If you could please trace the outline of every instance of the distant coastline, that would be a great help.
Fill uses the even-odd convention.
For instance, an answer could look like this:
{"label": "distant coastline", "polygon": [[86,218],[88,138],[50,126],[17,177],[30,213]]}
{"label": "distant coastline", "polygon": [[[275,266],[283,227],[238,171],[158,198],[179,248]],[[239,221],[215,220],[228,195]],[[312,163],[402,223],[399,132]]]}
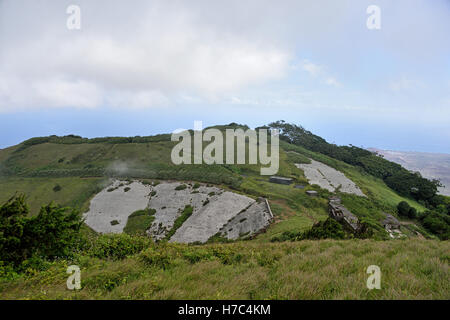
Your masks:
{"label": "distant coastline", "polygon": [[450,154],[438,153],[417,152],[409,151],[408,152],[400,151],[384,150],[376,148],[368,148],[369,151],[376,152],[384,156],[384,158],[390,161],[395,162],[412,171],[419,171],[423,177],[430,179],[437,179],[445,186],[439,189],[439,193],[445,195],[450,196]]}

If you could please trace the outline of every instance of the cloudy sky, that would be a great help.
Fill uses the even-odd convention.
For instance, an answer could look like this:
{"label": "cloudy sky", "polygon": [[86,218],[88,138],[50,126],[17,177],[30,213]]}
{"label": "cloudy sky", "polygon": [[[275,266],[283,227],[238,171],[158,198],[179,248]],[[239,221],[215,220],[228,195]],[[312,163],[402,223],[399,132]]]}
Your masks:
{"label": "cloudy sky", "polygon": [[[193,120],[202,120],[205,126],[232,122],[245,123],[252,127],[281,119],[299,124],[334,143],[391,149],[450,153],[450,1],[446,0],[372,0],[256,1],[213,0],[165,1],[37,0],[0,0],[0,148],[15,144],[33,136],[76,134],[89,137],[147,135],[193,127]],[[366,11],[368,5],[377,5],[381,10],[381,30],[369,30],[365,24],[369,16]],[[81,10],[81,30],[67,29],[67,7],[77,5]]]}

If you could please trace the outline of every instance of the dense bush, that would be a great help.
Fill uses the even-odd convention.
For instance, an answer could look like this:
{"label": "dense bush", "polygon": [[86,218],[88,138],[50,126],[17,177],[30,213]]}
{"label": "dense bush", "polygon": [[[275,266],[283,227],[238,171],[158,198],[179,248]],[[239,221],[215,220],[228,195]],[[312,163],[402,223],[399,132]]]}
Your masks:
{"label": "dense bush", "polygon": [[409,206],[407,202],[403,201],[398,204],[397,208],[399,216],[407,217],[411,219],[419,218],[425,228],[430,232],[436,235],[443,240],[448,240],[450,236],[450,217],[447,213],[447,208],[443,205],[439,205],[437,209],[418,214],[415,208]]}
{"label": "dense bush", "polygon": [[141,236],[131,236],[127,234],[108,234],[104,235],[101,235],[94,240],[87,249],[88,255],[99,258],[109,258],[115,260],[123,259],[131,255],[138,253],[144,249],[148,248],[152,243],[151,239],[147,237]]}
{"label": "dense bush", "polygon": [[418,215],[417,210],[413,207],[411,207],[408,213],[408,217],[411,219],[416,219]]}
{"label": "dense bush", "polygon": [[418,213],[416,209],[415,208],[410,206],[406,201],[401,201],[397,206],[397,210],[399,215],[405,217],[412,219],[416,219],[418,217]]}
{"label": "dense bush", "polygon": [[184,184],[182,184],[178,185],[175,189],[176,190],[183,190],[187,188],[188,187]]}
{"label": "dense bush", "polygon": [[194,208],[190,205],[186,205],[181,214],[175,221],[171,230],[167,233],[166,238],[166,239],[170,239],[175,233],[178,228],[180,228],[183,223],[192,215],[193,211]]}
{"label": "dense bush", "polygon": [[38,215],[33,217],[28,217],[29,210],[23,195],[15,196],[4,203],[0,208],[0,261],[18,267],[29,259],[37,257],[52,259],[58,257],[70,256],[77,245],[79,232],[82,222],[80,214],[75,210],[68,208],[61,208],[51,204],[42,207]]}
{"label": "dense bush", "polygon": [[397,206],[397,210],[399,215],[402,216],[407,217],[411,208],[409,204],[405,201],[401,201]]}
{"label": "dense bush", "polygon": [[83,177],[100,177],[105,175],[105,170],[101,168],[91,168],[87,169],[65,169],[43,170],[36,170],[26,175],[28,176],[33,177],[72,177],[76,176]]}
{"label": "dense bush", "polygon": [[94,138],[90,139],[88,138],[84,138],[80,136],[71,134],[71,135],[62,136],[58,136],[54,135],[45,137],[37,137],[29,139],[21,143],[20,147],[15,151],[19,151],[31,146],[45,143],[66,144],[75,144],[98,143],[110,143],[114,144],[127,143],[144,143],[153,142],[170,141],[170,134],[160,134],[152,136],[140,137],[141,136],[129,137],[108,137]]}
{"label": "dense bush", "polygon": [[282,234],[271,239],[272,242],[289,241],[294,241],[310,239],[312,240],[323,239],[345,239],[349,237],[345,231],[340,223],[331,218],[327,218],[325,221],[321,221],[315,224],[308,230],[302,233],[298,232],[287,231]]}
{"label": "dense bush", "polygon": [[127,223],[123,231],[128,234],[138,234],[145,235],[145,231],[149,229],[151,225],[155,218],[154,215],[156,213],[156,209],[148,208],[147,209],[141,210],[136,211],[129,216],[127,220]]}
{"label": "dense bush", "polygon": [[301,232],[291,231],[285,231],[280,235],[274,236],[271,238],[271,242],[276,242],[291,241],[300,240],[302,235],[302,233]]}
{"label": "dense bush", "polygon": [[178,253],[171,250],[159,250],[155,247],[151,247],[143,251],[139,256],[140,260],[149,266],[154,266],[163,269],[168,269],[173,263],[173,261],[178,257]]}
{"label": "dense bush", "polygon": [[335,220],[331,218],[327,218],[327,220],[316,223],[311,229],[303,233],[301,239],[325,239],[329,238],[334,239],[345,239],[347,236],[343,229],[342,225]]}
{"label": "dense bush", "polygon": [[423,226],[428,230],[439,237],[442,240],[450,240],[450,215],[440,213],[435,211],[430,212],[426,212],[421,218]]}

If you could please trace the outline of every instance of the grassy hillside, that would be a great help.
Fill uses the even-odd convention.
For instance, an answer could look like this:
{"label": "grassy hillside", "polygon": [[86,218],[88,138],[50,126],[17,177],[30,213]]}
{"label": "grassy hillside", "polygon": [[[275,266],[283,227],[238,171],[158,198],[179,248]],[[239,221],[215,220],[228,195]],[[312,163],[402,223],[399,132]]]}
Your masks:
{"label": "grassy hillside", "polygon": [[[404,240],[378,241],[374,239],[389,239],[381,225],[382,211],[396,215],[396,206],[401,201],[406,201],[419,211],[425,211],[424,207],[415,201],[401,196],[389,188],[382,179],[370,175],[361,168],[280,140],[280,167],[278,175],[294,178],[294,185],[270,184],[269,177],[260,175],[260,167],[255,165],[173,165],[170,160],[170,153],[174,144],[166,135],[152,137],[82,139],[77,137],[52,137],[31,139],[17,146],[0,150],[0,204],[17,192],[26,194],[31,215],[36,215],[42,205],[54,201],[58,204],[86,211],[91,198],[115,178],[138,179],[147,182],[165,179],[208,183],[255,198],[262,196],[268,198],[275,217],[274,222],[254,239],[227,243],[211,243],[204,245],[154,244],[146,237],[124,235],[100,236],[84,225],[82,235],[90,240],[87,248],[77,249],[72,257],[53,261],[29,261],[24,273],[5,272],[0,267],[0,299],[102,299],[106,298],[135,299],[422,299],[449,299],[449,241],[425,240],[409,229],[402,227],[409,238]],[[306,231],[317,222],[327,220],[329,191],[308,184],[303,172],[294,165],[299,162],[307,163],[309,158],[322,162],[344,173],[366,194],[367,198],[337,192],[345,206],[376,230],[372,240],[326,240],[271,243],[271,239],[287,231],[298,232]],[[137,212],[129,219],[126,230],[130,234],[141,234],[153,219],[153,212]],[[80,265],[82,272],[82,290],[75,292],[66,290],[66,267],[71,264]],[[382,289],[369,291],[366,287],[367,267],[374,264],[380,266],[382,273]],[[418,225],[415,229],[428,238],[437,239]],[[318,190],[319,197],[308,197],[307,190]],[[303,189],[294,187],[302,184]]]}
{"label": "grassy hillside", "polygon": [[[27,197],[27,202],[30,207],[31,214],[37,214],[42,205],[53,201],[63,206],[69,206],[77,208],[83,211],[87,210],[89,205],[89,201],[93,195],[101,190],[107,184],[108,178],[93,178],[65,177],[59,178],[46,178],[38,177],[34,178],[12,177],[1,178],[0,185],[0,202],[2,203],[9,199],[15,192],[24,193]],[[53,190],[56,186],[60,186],[61,190],[57,191]]]}
{"label": "grassy hillside", "polygon": [[[10,281],[0,281],[0,299],[7,299],[445,299],[450,300],[449,243],[430,240],[391,241],[358,240],[336,241],[328,240],[270,244],[248,241],[229,244],[194,246],[167,244],[152,246],[126,258],[96,258],[95,254],[81,256],[71,261],[61,260],[51,263],[45,271],[38,272],[30,269],[27,274]],[[82,290],[69,292],[66,287],[66,267],[74,263],[81,267]],[[366,286],[368,275],[366,271],[369,265],[378,265],[381,270],[381,290],[368,290]]]}
{"label": "grassy hillside", "polygon": [[[124,138],[79,139],[70,137],[66,138],[31,139],[18,146],[0,150],[0,201],[5,201],[16,192],[21,192],[27,195],[32,214],[36,214],[42,204],[53,201],[64,206],[74,206],[84,211],[88,208],[90,198],[107,184],[111,177],[122,177],[144,179],[172,179],[186,181],[192,180],[210,183],[255,197],[262,196],[269,199],[277,221],[266,232],[257,238],[262,241],[268,241],[273,236],[286,231],[303,231],[327,217],[327,200],[331,193],[316,186],[309,186],[301,170],[296,167],[293,163],[306,162],[311,158],[320,161],[343,172],[358,185],[369,198],[365,199],[347,194],[339,194],[348,208],[358,216],[367,218],[377,225],[382,218],[381,211],[395,214],[395,207],[400,201],[405,200],[420,211],[426,209],[413,200],[399,196],[380,179],[369,175],[360,168],[349,165],[343,162],[282,141],[280,147],[280,167],[278,175],[292,177],[296,183],[289,186],[279,185],[268,182],[268,176],[260,176],[260,167],[255,165],[184,165],[176,166],[171,163],[170,154],[175,142],[171,142],[167,135],[144,138],[131,138],[130,142]],[[306,196],[306,190],[318,190],[320,195],[317,199]],[[303,189],[295,188],[295,184],[307,186]],[[55,186],[61,186],[61,191],[54,191]]]}

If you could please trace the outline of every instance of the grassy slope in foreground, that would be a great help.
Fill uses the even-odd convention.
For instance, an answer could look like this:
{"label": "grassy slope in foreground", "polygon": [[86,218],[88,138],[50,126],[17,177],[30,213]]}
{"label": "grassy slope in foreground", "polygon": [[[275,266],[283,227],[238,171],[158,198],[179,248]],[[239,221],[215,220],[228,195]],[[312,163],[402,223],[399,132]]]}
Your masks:
{"label": "grassy slope in foreground", "polygon": [[[57,261],[45,272],[33,272],[11,281],[0,282],[0,299],[446,299],[450,299],[449,262],[450,243],[446,241],[422,240],[415,239],[407,241],[387,241],[359,240],[337,241],[327,240],[294,242],[270,244],[266,243],[244,242],[198,246],[171,244],[160,245],[124,259],[114,261],[83,256],[74,261]],[[66,267],[74,263],[81,267],[82,290],[69,292],[66,287]],[[381,268],[381,290],[368,290],[366,286],[367,277],[366,268],[374,264]]]}

